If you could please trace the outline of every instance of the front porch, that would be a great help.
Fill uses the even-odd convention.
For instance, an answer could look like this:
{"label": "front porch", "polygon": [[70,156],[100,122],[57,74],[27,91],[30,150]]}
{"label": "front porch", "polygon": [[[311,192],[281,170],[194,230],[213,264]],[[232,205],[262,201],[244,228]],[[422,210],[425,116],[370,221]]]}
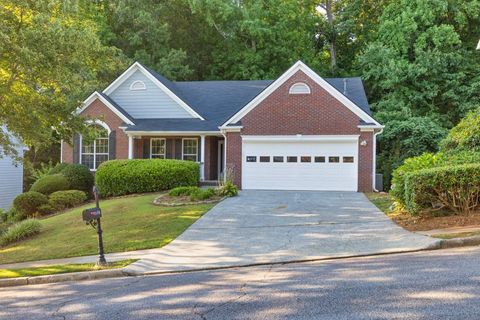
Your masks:
{"label": "front porch", "polygon": [[154,158],[193,161],[199,163],[200,169],[200,181],[216,181],[223,176],[225,160],[224,136],[218,135],[173,135],[163,134],[161,135],[128,135],[128,159],[150,159]]}

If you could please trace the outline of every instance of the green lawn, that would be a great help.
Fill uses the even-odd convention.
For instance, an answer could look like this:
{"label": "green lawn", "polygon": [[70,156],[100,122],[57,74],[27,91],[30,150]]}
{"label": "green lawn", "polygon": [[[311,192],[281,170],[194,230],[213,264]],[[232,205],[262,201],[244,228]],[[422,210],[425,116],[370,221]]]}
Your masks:
{"label": "green lawn", "polygon": [[[141,196],[118,198],[99,202],[102,209],[102,225],[105,249],[106,253],[161,247],[172,241],[215,204],[211,204],[171,207],[156,206],[151,203],[158,194],[150,194]],[[92,203],[42,220],[42,230],[40,234],[34,237],[0,249],[0,264],[88,255],[97,254],[97,235],[93,228],[82,221],[81,212],[84,208],[92,207]]]}
{"label": "green lawn", "polygon": [[393,212],[390,209],[390,208],[394,201],[393,200],[391,196],[387,193],[367,193],[365,194],[371,202],[387,215],[388,215]]}
{"label": "green lawn", "polygon": [[99,267],[94,264],[95,263],[81,264],[57,265],[51,266],[31,268],[15,269],[0,269],[0,279],[7,278],[27,277],[47,275],[67,273],[89,271],[101,270],[122,268],[136,261],[134,258],[129,260],[125,260],[108,263],[108,265],[103,267]]}

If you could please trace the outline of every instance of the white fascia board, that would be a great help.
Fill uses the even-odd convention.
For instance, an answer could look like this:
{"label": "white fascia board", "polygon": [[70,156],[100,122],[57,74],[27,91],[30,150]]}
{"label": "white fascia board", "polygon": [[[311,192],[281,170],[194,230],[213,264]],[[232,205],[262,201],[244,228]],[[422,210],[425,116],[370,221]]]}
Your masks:
{"label": "white fascia board", "polygon": [[185,102],[176,95],[155,77],[146,69],[139,63],[135,62],[123,73],[106,88],[103,92],[104,94],[109,95],[134,73],[135,71],[139,70],[150,80],[155,84],[171,98],[183,108],[191,115],[195,118],[198,118],[202,120],[206,120],[195,111]]}
{"label": "white fascia board", "polygon": [[220,136],[222,132],[218,131],[126,131],[127,134],[133,136],[154,136],[152,135],[159,136],[190,136],[209,135]]}
{"label": "white fascia board", "polygon": [[367,122],[373,123],[376,125],[380,126],[380,124],[358,106],[327,82],[301,61],[297,61],[296,63],[258,95],[239,111],[224,123],[222,127],[226,126],[231,123],[235,123],[239,121],[267,97],[277,89],[298,71],[302,71],[324,89],[349,109],[361,119]]}
{"label": "white fascia board", "polygon": [[243,127],[244,126],[221,126],[217,128],[219,128],[221,132],[240,132]]}
{"label": "white fascia board", "polygon": [[242,135],[242,141],[251,142],[353,142],[358,141],[360,135],[290,135],[282,136],[284,135],[262,136],[256,136]]}
{"label": "white fascia board", "polygon": [[84,111],[91,103],[97,99],[98,99],[105,105],[121,119],[126,123],[130,125],[135,125],[131,120],[126,117],[114,106],[100,94],[96,91],[93,93],[83,102],[83,106],[77,109],[76,112],[77,115]]}

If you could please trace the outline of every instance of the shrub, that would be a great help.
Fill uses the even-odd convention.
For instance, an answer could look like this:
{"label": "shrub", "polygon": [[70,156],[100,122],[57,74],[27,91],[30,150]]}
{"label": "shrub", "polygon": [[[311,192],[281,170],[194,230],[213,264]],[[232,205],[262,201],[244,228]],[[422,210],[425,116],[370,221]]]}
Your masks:
{"label": "shrub", "polygon": [[53,209],[57,210],[61,210],[66,208],[70,208],[80,204],[87,200],[87,196],[86,196],[85,192],[77,190],[70,190],[66,191],[60,191],[52,193],[49,198],[49,204]]}
{"label": "shrub", "polygon": [[156,159],[136,159],[132,160],[114,160],[105,162],[100,165],[96,173],[96,179],[97,185],[102,196],[115,196],[133,193],[152,192],[166,190],[181,186],[193,186],[198,185],[199,179],[199,167],[197,163],[188,161]]}
{"label": "shrub", "polygon": [[431,208],[433,203],[440,203],[444,206],[458,213],[467,213],[480,208],[480,164],[466,164],[462,165],[455,165],[419,170],[407,175],[405,180],[405,201],[407,210],[412,214],[416,215],[424,209]]}
{"label": "shrub", "polygon": [[55,208],[53,207],[49,204],[46,204],[42,205],[37,208],[37,212],[41,215],[49,215],[55,213]]}
{"label": "shrub", "polygon": [[84,191],[89,194],[92,192],[92,188],[94,184],[94,177],[87,166],[80,164],[70,164],[61,170],[61,174],[66,178],[70,185],[71,189]]}
{"label": "shrub", "polygon": [[445,139],[440,142],[441,151],[448,152],[473,151],[480,152],[480,107],[476,110],[472,111],[464,118],[453,128],[450,131]]}
{"label": "shrub", "polygon": [[14,206],[20,215],[23,217],[31,216],[32,214],[36,213],[40,206],[48,203],[48,198],[44,194],[34,191],[30,191],[19,195],[14,199]]}
{"label": "shrub", "polygon": [[5,245],[21,240],[39,233],[41,230],[41,225],[39,221],[35,219],[28,219],[23,221],[22,221],[10,226],[0,238],[0,245],[4,246]]}
{"label": "shrub", "polygon": [[58,174],[62,172],[62,170],[66,168],[66,167],[70,165],[67,163],[59,163],[52,168],[51,167],[50,171],[47,173],[51,175],[55,174]]}
{"label": "shrub", "polygon": [[205,189],[198,188],[190,194],[190,200],[193,201],[201,201],[206,200],[216,195],[215,189],[211,188]]}
{"label": "shrub", "polygon": [[219,194],[223,196],[232,197],[237,195],[238,194],[238,190],[236,186],[230,181],[228,181],[224,183],[219,190]]}
{"label": "shrub", "polygon": [[48,195],[54,192],[64,190],[69,190],[70,185],[67,179],[63,175],[59,174],[53,175],[48,175],[41,178],[34,183],[30,189],[30,191],[39,192],[43,194]]}
{"label": "shrub", "polygon": [[199,187],[193,186],[190,186],[186,187],[176,187],[169,191],[169,196],[188,196],[199,189]]}
{"label": "shrub", "polygon": [[405,206],[405,179],[407,174],[423,169],[434,167],[437,161],[437,156],[433,154],[429,153],[424,153],[423,155],[416,157],[406,159],[403,164],[393,171],[392,176],[392,184],[390,194],[394,197],[396,201]]}

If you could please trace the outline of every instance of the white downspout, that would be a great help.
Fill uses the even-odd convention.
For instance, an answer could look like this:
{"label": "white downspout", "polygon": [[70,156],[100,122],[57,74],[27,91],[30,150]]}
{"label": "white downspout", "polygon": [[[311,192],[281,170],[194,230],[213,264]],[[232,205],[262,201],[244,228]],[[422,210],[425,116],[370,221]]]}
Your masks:
{"label": "white downspout", "polygon": [[384,128],[381,128],[378,132],[374,133],[373,146],[373,181],[372,179],[373,188],[374,192],[378,192],[380,191],[376,189],[376,143],[377,135],[383,133]]}
{"label": "white downspout", "polygon": [[224,172],[223,179],[225,184],[226,180],[226,176],[227,170],[226,166],[227,162],[227,136],[224,130],[221,130],[221,134],[223,135],[224,139],[224,146],[223,150],[224,152],[223,163],[224,161],[223,170],[223,174]]}

